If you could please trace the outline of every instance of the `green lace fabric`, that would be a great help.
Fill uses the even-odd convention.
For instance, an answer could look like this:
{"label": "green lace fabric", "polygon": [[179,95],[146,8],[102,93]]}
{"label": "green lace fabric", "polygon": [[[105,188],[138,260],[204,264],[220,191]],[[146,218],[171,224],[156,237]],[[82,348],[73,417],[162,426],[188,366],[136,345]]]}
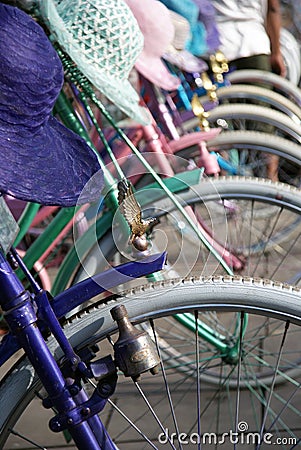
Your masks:
{"label": "green lace fabric", "polygon": [[9,251],[19,231],[19,227],[15,219],[7,205],[3,197],[0,197],[0,215],[1,219],[0,224],[0,244],[5,255]]}

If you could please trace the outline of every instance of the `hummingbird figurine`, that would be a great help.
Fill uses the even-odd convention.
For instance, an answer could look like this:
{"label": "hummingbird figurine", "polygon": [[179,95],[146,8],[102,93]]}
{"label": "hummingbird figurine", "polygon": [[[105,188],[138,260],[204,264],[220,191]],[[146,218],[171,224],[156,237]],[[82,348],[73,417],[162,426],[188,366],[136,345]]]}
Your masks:
{"label": "hummingbird figurine", "polygon": [[118,182],[118,201],[121,211],[130,227],[131,232],[130,241],[135,248],[140,251],[146,251],[148,244],[146,237],[146,232],[151,223],[156,222],[156,219],[152,218],[144,220],[142,217],[141,207],[135,197],[131,183],[125,178]]}

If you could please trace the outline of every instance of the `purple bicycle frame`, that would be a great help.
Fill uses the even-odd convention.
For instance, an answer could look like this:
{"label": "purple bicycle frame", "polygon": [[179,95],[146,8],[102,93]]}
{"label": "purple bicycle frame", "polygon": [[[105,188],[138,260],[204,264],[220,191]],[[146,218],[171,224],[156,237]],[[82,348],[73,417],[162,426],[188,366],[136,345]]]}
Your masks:
{"label": "purple bicycle frame", "polygon": [[[68,289],[50,301],[45,291],[38,292],[35,298],[37,304],[34,304],[32,296],[23,286],[2,253],[0,253],[0,278],[1,294],[0,303],[6,319],[12,332],[3,338],[0,344],[0,363],[2,364],[19,348],[23,348],[48,394],[52,406],[59,412],[52,422],[52,431],[61,431],[60,427],[66,423],[75,443],[80,450],[116,450],[117,448],[109,436],[97,413],[101,411],[106,404],[107,398],[91,397],[89,405],[91,412],[86,419],[81,416],[82,406],[87,404],[87,397],[83,390],[79,391],[76,395],[68,388],[68,384],[43,338],[43,328],[49,327],[62,349],[68,361],[73,361],[77,357],[63,332],[58,320],[73,309],[97,295],[128,280],[153,273],[163,269],[166,257],[165,253],[149,256],[140,261],[130,262],[108,270],[93,277],[87,279]],[[76,360],[77,364],[84,365],[82,361]]]}

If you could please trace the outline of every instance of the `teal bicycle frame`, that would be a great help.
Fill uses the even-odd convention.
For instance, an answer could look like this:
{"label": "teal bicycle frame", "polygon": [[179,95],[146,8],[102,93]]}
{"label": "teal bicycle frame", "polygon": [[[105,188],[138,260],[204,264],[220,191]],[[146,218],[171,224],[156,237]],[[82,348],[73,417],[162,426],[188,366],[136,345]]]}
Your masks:
{"label": "teal bicycle frame", "polygon": [[[96,127],[105,146],[111,152],[87,102],[87,96],[93,101],[151,175],[155,178],[155,183],[144,188],[145,195],[139,196],[139,201],[142,207],[167,195],[191,227],[197,236],[223,267],[228,275],[233,275],[232,271],[215,249],[211,245],[198,227],[193,223],[185,210],[174,195],[190,186],[198,183],[202,173],[200,169],[179,174],[174,178],[169,178],[163,181],[152,168],[119,127],[114,122],[94,93],[86,80],[84,85],[81,78],[81,85],[80,97],[88,112],[92,121]],[[56,295],[64,290],[70,275],[78,265],[82,257],[95,241],[95,234],[99,242],[111,228],[113,216],[118,207],[116,181],[100,159],[101,166],[104,172],[107,211],[96,220],[96,225],[77,240],[76,248],[72,247],[63,262],[55,279],[52,289],[52,294]],[[78,207],[61,209],[46,230],[36,240],[28,250],[23,261],[30,270],[54,239],[73,217]],[[79,120],[65,95],[62,91],[56,103],[55,111],[61,118],[64,124],[82,137],[94,148],[86,130]],[[216,330],[205,327],[200,323],[198,330],[199,336],[216,347],[224,356],[237,354],[235,348],[226,343],[224,337],[216,334]],[[39,206],[34,204],[29,204],[20,220],[20,233],[16,242],[20,241],[26,232]],[[194,329],[192,316],[188,315],[180,315],[175,318],[186,327]],[[239,336],[237,336],[235,347],[239,349]],[[123,228],[128,229],[127,223],[121,221]],[[151,199],[150,192],[156,192]],[[245,329],[248,323],[245,319]],[[118,165],[116,160],[112,162]],[[156,273],[152,277],[157,277]],[[160,188],[155,190],[151,188]]]}

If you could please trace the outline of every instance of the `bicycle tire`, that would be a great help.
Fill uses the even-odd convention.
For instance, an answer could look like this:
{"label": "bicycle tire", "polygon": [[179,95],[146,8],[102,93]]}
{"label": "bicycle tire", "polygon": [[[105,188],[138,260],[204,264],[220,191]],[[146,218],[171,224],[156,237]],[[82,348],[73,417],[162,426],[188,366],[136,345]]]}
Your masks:
{"label": "bicycle tire", "polygon": [[239,130],[237,131],[230,131],[225,133],[221,133],[207,143],[208,148],[216,147],[224,149],[233,147],[237,144],[252,146],[253,145],[255,150],[262,149],[267,153],[270,149],[278,155],[285,158],[286,156],[293,162],[299,164],[301,160],[300,147],[299,145],[275,135],[271,135],[254,131],[249,131]]}
{"label": "bicycle tire", "polygon": [[[224,169],[223,174],[226,175],[227,171],[232,174],[243,176],[248,175],[256,176],[262,178],[269,178],[297,186],[300,186],[300,169],[301,161],[300,146],[293,142],[275,135],[253,131],[229,131],[221,133],[216,137],[208,141],[206,145],[209,152],[212,151],[219,155],[224,156],[229,163],[229,169]],[[199,158],[200,152],[198,146],[196,145],[181,150],[175,149],[175,154],[188,160],[192,158],[199,166]],[[279,158],[276,172],[272,171],[268,172],[268,155],[274,155]],[[235,151],[235,161],[232,162],[231,155]]]}
{"label": "bicycle tire", "polygon": [[[181,203],[192,207],[196,214],[200,215],[219,243],[242,262],[242,266],[238,271],[241,275],[264,277],[284,282],[298,278],[298,258],[297,249],[301,239],[301,195],[300,190],[282,183],[274,183],[268,180],[240,177],[222,177],[218,179],[203,179],[199,184],[180,194]],[[197,242],[196,237],[175,210],[174,206],[167,198],[154,204],[150,215],[160,218],[161,223],[157,226],[166,232],[166,247],[157,246],[159,251],[168,250],[170,267],[170,276],[186,276],[193,274],[210,276],[214,273],[222,274],[226,271],[218,264],[213,256]],[[86,257],[78,264],[77,269],[69,278],[66,272],[62,278],[66,284],[59,290],[101,270],[102,266],[97,266],[97,261],[106,259],[106,255],[99,254],[98,242],[85,252]],[[113,254],[119,254],[115,245],[113,235],[108,233],[106,247],[110,249],[109,264]],[[93,271],[88,271],[91,260]]]}
{"label": "bicycle tire", "polygon": [[269,85],[279,92],[280,92],[286,97],[294,101],[297,105],[301,107],[301,89],[296,86],[295,84],[284,78],[272,73],[266,71],[254,70],[238,70],[227,74],[227,78],[232,84],[243,83],[258,83],[265,84]]}
{"label": "bicycle tire", "polygon": [[[266,132],[266,126],[273,127],[274,131],[281,134],[281,135],[298,143],[301,143],[301,127],[285,114],[266,107],[255,105],[233,104],[229,105],[221,105],[217,106],[210,111],[208,118],[210,125],[220,127],[227,131],[239,130],[244,129],[256,131],[262,131]],[[199,125],[199,118],[194,118],[184,122],[182,125],[184,131],[189,131],[198,127]],[[259,126],[261,126],[262,130],[259,130]],[[232,123],[231,121],[237,121]]]}
{"label": "bicycle tire", "polygon": [[[277,216],[277,210],[273,209],[273,199],[277,199],[284,188],[288,196],[285,200],[290,208],[296,208],[300,210],[300,196],[298,201],[293,195],[299,191],[295,189],[289,189],[285,186],[281,184],[275,185],[269,182],[263,183],[257,180],[235,179],[228,178],[223,180],[216,180],[213,184],[209,179],[196,188],[198,192],[192,191],[185,193],[185,202],[191,205],[195,199],[200,199],[200,192],[203,192],[203,197],[204,203],[213,196],[213,201],[218,200],[217,193],[223,191],[224,193],[219,197],[232,200],[235,195],[244,199],[245,193],[252,198],[266,198],[271,199],[271,217]],[[290,251],[290,243],[286,244],[289,239],[290,233],[293,233],[300,228],[300,213],[297,213],[296,220],[285,222],[285,227],[280,229],[273,237],[273,241],[270,248],[263,242],[254,244],[252,250],[254,254],[249,256],[248,261],[241,272],[250,275],[254,275],[253,271],[255,266],[255,275],[267,276],[271,274],[275,276],[283,275],[283,269],[287,264],[293,268],[289,278],[291,279],[296,276],[296,272],[293,267],[296,260],[294,254],[287,256],[284,251]],[[103,269],[102,260],[111,264],[111,257],[115,254],[119,255],[118,251],[114,244],[114,240],[111,234],[107,233],[105,241],[102,238],[101,243],[102,248],[110,249],[110,256],[105,255],[99,249],[97,244],[88,253],[86,258],[73,274],[69,281],[68,285],[73,284]],[[177,359],[178,365],[177,371],[183,372],[183,368],[187,367],[187,359],[181,357],[181,364],[177,349],[169,346],[167,351],[164,338],[160,336],[160,345],[164,348],[169,360]],[[175,257],[171,254],[171,270],[167,271],[167,277],[174,276],[181,272],[177,264],[173,265]],[[263,219],[261,217],[261,210],[255,212],[258,218],[254,226],[256,230],[256,224],[265,218],[266,214],[266,204],[264,204]],[[165,204],[164,208],[168,211],[172,211],[173,207]],[[214,378],[205,377],[207,382],[214,383]],[[194,246],[195,237],[191,236],[192,246]],[[189,241],[190,236],[185,235],[185,242]],[[266,264],[269,258],[273,261],[270,265]],[[156,207],[160,210],[162,205],[159,203]],[[244,257],[246,253],[245,249],[241,249]],[[189,272],[190,267],[185,267],[185,271]],[[63,276],[63,280],[68,280],[68,276]],[[284,263],[280,265],[281,258],[283,258]],[[232,218],[237,223],[237,220],[234,215]],[[181,218],[177,217],[177,221],[181,222]],[[256,265],[257,260],[261,263]],[[238,229],[241,228],[238,222]],[[244,228],[249,228],[247,224]],[[201,258],[201,262],[206,258]],[[277,271],[274,271],[276,265]],[[184,200],[184,192],[182,196]],[[272,249],[276,246],[275,250]]]}
{"label": "bicycle tire", "polygon": [[301,116],[301,108],[284,96],[273,91],[262,87],[244,84],[234,84],[234,85],[218,88],[217,94],[219,102],[223,102],[225,100],[233,100],[254,101],[264,107],[264,103],[271,106],[277,110],[286,114],[297,123],[300,124]]}
{"label": "bicycle tire", "polygon": [[[203,402],[202,410],[196,400],[198,377],[187,377],[168,366],[168,362],[164,361],[166,380],[163,376],[162,368],[157,378],[143,373],[141,385],[150,402],[158,411],[159,416],[164,417],[164,427],[175,429],[171,421],[171,413],[166,404],[169,396],[166,392],[166,382],[170,382],[169,393],[174,405],[174,414],[178,414],[181,431],[187,434],[196,433],[196,417],[202,414],[202,434],[216,432],[219,437],[222,433],[237,430],[238,423],[247,425],[240,432],[260,433],[262,427],[275,438],[280,437],[288,442],[288,437],[294,438],[291,447],[298,441],[300,406],[299,374],[300,350],[298,346],[301,321],[301,295],[298,289],[266,280],[225,277],[216,277],[212,279],[184,279],[149,284],[130,291],[121,296],[109,298],[107,303],[97,303],[71,319],[65,327],[65,332],[76,349],[99,342],[106,350],[104,341],[109,334],[112,338],[117,328],[110,315],[111,308],[117,304],[125,305],[132,321],[136,324],[153,321],[157,330],[168,323],[169,315],[173,322],[175,314],[196,311],[200,320],[205,320],[205,315],[215,311],[219,314],[219,318],[231,335],[233,331],[225,317],[246,312],[252,318],[250,334],[245,333],[238,363],[229,364],[222,356],[211,349],[216,366],[208,366],[201,346],[196,354],[205,359],[197,365],[200,375],[200,395]],[[21,358],[1,382],[0,395],[2,406],[0,420],[0,446],[5,450],[11,448],[18,438],[17,432],[43,445],[37,437],[28,435],[30,428],[27,422],[15,424],[25,409],[33,401],[32,429],[48,446],[52,443],[68,446],[61,435],[55,434],[52,441],[40,422],[46,418],[38,409],[34,397],[41,387],[31,366],[25,358]],[[132,414],[135,425],[153,439],[155,448],[164,448],[157,439],[162,430],[145,408],[145,402],[137,397],[137,389],[125,378],[121,376],[118,388],[112,399],[127,415]],[[116,415],[112,418],[113,405],[108,405],[102,414],[109,432],[120,449],[127,450],[141,449],[142,437],[131,430],[127,422],[123,423]],[[225,370],[222,380],[223,385],[216,385],[215,390],[202,382],[202,373],[211,370],[218,376]],[[257,378],[256,373],[261,369],[271,376],[283,378],[283,383],[273,385],[270,389],[270,395],[263,376]],[[237,382],[239,369],[240,379],[251,380],[257,383],[255,388],[247,385],[237,393],[227,381]],[[269,325],[273,330],[272,347],[263,348],[267,337],[262,330]],[[58,359],[61,354],[55,339],[49,337],[48,346]],[[282,347],[279,343],[292,338],[296,349]],[[168,337],[175,346],[175,337],[171,330]],[[261,350],[257,353],[256,344],[261,341]],[[196,345],[191,334],[189,345]],[[7,442],[12,429],[15,434]],[[178,336],[183,353],[185,349]],[[234,413],[238,407],[239,414]],[[288,332],[284,331],[287,324]]]}
{"label": "bicycle tire", "polygon": [[263,127],[267,124],[274,128],[274,133],[279,132],[283,133],[283,135],[300,143],[301,141],[301,127],[290,118],[282,113],[262,106],[237,104],[233,104],[229,105],[221,105],[211,110],[208,120],[212,127],[215,124],[223,124],[223,120],[227,124],[236,119],[235,127],[236,126],[240,129],[243,120],[243,126],[254,126],[257,132],[257,124],[264,124]]}

